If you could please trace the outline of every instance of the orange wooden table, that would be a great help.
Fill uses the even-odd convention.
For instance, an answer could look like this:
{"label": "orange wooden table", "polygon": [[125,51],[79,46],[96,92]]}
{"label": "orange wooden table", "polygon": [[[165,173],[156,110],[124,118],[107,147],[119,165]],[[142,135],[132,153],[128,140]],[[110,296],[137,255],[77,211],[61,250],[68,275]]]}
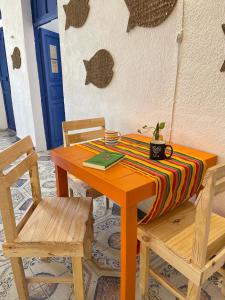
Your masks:
{"label": "orange wooden table", "polygon": [[[121,207],[121,283],[120,300],[135,300],[136,274],[136,256],[137,234],[137,207],[138,203],[155,194],[155,182],[150,178],[136,172],[119,163],[110,169],[104,171],[83,167],[82,162],[92,157],[94,154],[87,150],[81,148],[75,145],[67,148],[60,148],[56,149],[51,152],[52,161],[55,163],[56,168],[57,196],[68,196],[68,192],[67,171],[85,182],[103,194],[109,197]],[[177,145],[173,145],[175,151],[195,156],[206,162],[208,167],[215,165],[217,161],[217,156],[212,154]],[[144,141],[149,141],[149,139],[140,135],[134,134],[130,134],[126,136]]]}

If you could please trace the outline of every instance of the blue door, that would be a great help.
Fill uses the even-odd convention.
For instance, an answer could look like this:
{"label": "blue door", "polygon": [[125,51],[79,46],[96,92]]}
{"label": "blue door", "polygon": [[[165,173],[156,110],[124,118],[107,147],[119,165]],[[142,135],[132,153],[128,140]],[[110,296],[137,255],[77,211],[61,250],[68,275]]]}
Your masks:
{"label": "blue door", "polygon": [[62,75],[60,49],[59,34],[43,29],[38,29],[38,36],[40,48],[40,62],[38,59],[39,69],[39,73],[41,71],[41,91],[43,114],[45,128],[46,140],[48,149],[54,148],[63,144],[62,127],[62,123],[65,119],[63,90]]}
{"label": "blue door", "polygon": [[12,101],[11,96],[11,91],[9,78],[7,61],[6,57],[5,46],[4,41],[3,30],[4,29],[0,28],[0,79],[2,88],[4,104],[5,106],[6,115],[8,126],[8,128],[13,130],[16,131],[15,121],[14,117]]}

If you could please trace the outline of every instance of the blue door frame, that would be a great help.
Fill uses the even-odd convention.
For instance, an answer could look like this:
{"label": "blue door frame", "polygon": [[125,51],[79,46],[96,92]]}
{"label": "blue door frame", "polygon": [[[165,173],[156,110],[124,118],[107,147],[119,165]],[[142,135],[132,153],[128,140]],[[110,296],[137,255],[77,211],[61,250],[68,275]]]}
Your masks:
{"label": "blue door frame", "polygon": [[63,141],[62,130],[62,123],[65,119],[63,90],[61,61],[60,50],[59,35],[55,33],[42,28],[38,29],[38,37],[40,53],[40,65],[43,83],[41,92],[42,98],[42,102],[44,109],[43,114],[46,127],[48,135],[46,135],[46,139],[47,143],[49,149],[62,145]]}
{"label": "blue door frame", "polygon": [[33,22],[33,26],[36,28],[53,20],[57,18],[57,0],[31,0],[31,6]]}
{"label": "blue door frame", "polygon": [[5,45],[4,41],[3,28],[0,28],[0,79],[3,95],[4,104],[5,108],[6,115],[8,127],[10,129],[16,131],[16,128],[14,116],[13,107],[11,95],[11,89],[9,77],[7,60],[6,56]]}
{"label": "blue door frame", "polygon": [[[39,77],[41,96],[43,116],[46,140],[47,148],[50,149],[58,146],[63,143],[62,130],[61,122],[65,120],[63,92],[62,80],[61,59],[60,52],[59,35],[53,32],[40,28],[39,26],[47,23],[52,20],[57,18],[57,0],[31,0],[31,4],[33,20],[34,33],[35,39],[36,53]],[[51,58],[50,50],[51,46],[57,57],[57,59]]]}

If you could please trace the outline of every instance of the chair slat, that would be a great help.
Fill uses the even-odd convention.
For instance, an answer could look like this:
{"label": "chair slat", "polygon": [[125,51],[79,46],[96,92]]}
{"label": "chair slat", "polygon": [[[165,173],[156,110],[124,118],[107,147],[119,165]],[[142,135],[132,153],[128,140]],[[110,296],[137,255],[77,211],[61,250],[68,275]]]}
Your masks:
{"label": "chair slat", "polygon": [[216,181],[215,190],[215,195],[219,194],[220,193],[225,192],[225,177],[223,178],[222,178]]}
{"label": "chair slat", "polygon": [[63,122],[62,126],[64,131],[68,131],[84,129],[98,127],[105,127],[105,122],[104,118],[95,118],[93,119],[87,119],[83,120],[69,121]]}
{"label": "chair slat", "polygon": [[30,152],[33,148],[33,144],[30,136],[28,136],[25,138],[17,142],[16,143],[0,153],[0,170],[2,170],[7,166],[16,160],[21,156],[26,153]]}
{"label": "chair slat", "polygon": [[37,163],[38,157],[36,153],[37,152],[33,152],[30,154],[14,168],[5,175],[6,183],[8,186],[9,187],[13,185],[23,174],[31,169],[31,167]]}
{"label": "chair slat", "polygon": [[35,276],[33,277],[27,277],[26,279],[28,283],[33,283],[31,284],[37,283],[41,283],[50,284],[55,283],[68,284],[72,284],[73,282],[73,277],[71,276],[59,277],[53,276],[55,277],[43,276]]}
{"label": "chair slat", "polygon": [[216,272],[224,265],[225,257],[225,247],[221,249],[215,257],[214,257],[204,266],[203,271],[202,278],[202,282],[204,282],[212,275]]}
{"label": "chair slat", "polygon": [[216,171],[216,180],[218,180],[222,178],[223,177],[225,177],[225,164],[223,163],[219,164],[218,164],[213,167],[210,168],[209,171]]}
{"label": "chair slat", "polygon": [[204,189],[199,196],[200,200],[198,202],[196,210],[195,223],[193,242],[192,255],[192,263],[197,266],[201,268],[205,265],[206,261],[207,253],[207,248],[209,236],[210,228],[211,215],[212,209],[213,199],[215,187],[215,174],[212,174],[208,180]]}
{"label": "chair slat", "polygon": [[17,231],[18,234],[22,229],[34,211],[37,206],[36,207],[35,203],[32,202],[28,209],[26,210],[25,214],[24,214],[19,222],[16,227]]}
{"label": "chair slat", "polygon": [[163,276],[156,270],[152,269],[149,270],[149,275],[156,279],[156,281],[162,285],[164,287],[170,291],[177,299],[182,300],[186,300],[186,299],[185,295],[181,292],[175,287],[173,286],[169,280],[168,280]]}
{"label": "chair slat", "polygon": [[68,135],[69,145],[73,144],[86,141],[89,140],[100,138],[102,138],[104,135],[104,129],[100,129],[102,130],[89,131],[89,132],[76,133]]}
{"label": "chair slat", "polygon": [[17,236],[17,232],[15,219],[12,201],[11,196],[10,189],[7,185],[5,180],[5,176],[0,172],[0,207],[2,218],[3,224],[4,226],[5,238],[7,242],[13,242],[16,236]]}

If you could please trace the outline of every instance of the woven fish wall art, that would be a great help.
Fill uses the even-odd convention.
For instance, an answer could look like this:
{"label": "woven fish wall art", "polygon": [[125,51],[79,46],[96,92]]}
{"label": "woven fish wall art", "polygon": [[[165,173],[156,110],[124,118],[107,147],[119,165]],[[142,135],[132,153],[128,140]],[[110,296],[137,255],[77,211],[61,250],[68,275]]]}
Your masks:
{"label": "woven fish wall art", "polygon": [[225,24],[222,24],[222,29],[225,35]]}
{"label": "woven fish wall art", "polygon": [[12,55],[11,56],[13,65],[13,69],[20,69],[21,65],[21,56],[20,49],[17,47],[15,47]]}
{"label": "woven fish wall art", "polygon": [[[225,60],[220,70],[221,72],[225,72]],[[225,35],[225,24],[222,24],[222,29]]]}
{"label": "woven fish wall art", "polygon": [[111,81],[113,77],[113,69],[114,63],[113,59],[111,55],[107,50],[103,49],[97,52],[89,61],[85,60],[83,60],[86,70],[87,73],[85,85],[87,85],[90,83],[94,84],[96,87],[100,88],[104,88],[108,86]]}
{"label": "woven fish wall art", "polygon": [[127,32],[128,32],[137,26],[144,27],[154,27],[159,25],[165,21],[172,12],[175,7],[177,0],[125,0],[125,2],[127,6],[130,13],[130,15],[128,23]]}
{"label": "woven fish wall art", "polygon": [[71,26],[77,28],[78,28],[82,27],[85,23],[87,19],[89,12],[90,8],[89,4],[89,0],[70,0],[68,4],[63,6],[66,16],[66,21],[65,30],[66,30]]}

